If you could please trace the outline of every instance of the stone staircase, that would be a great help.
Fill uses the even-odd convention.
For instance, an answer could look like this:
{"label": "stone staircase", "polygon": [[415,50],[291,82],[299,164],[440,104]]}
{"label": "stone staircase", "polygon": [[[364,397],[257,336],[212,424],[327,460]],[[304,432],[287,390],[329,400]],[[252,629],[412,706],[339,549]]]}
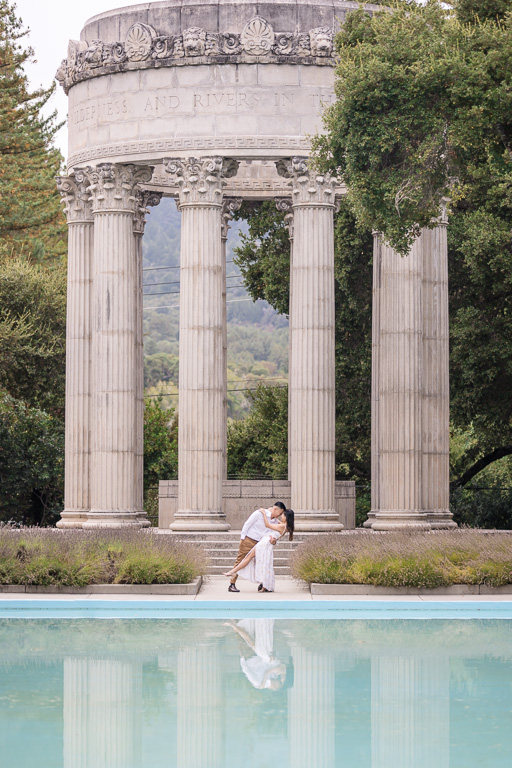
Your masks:
{"label": "stone staircase", "polygon": [[[208,574],[220,574],[233,566],[238,552],[240,537],[240,531],[235,531],[212,533],[208,532],[188,533],[174,533],[170,531],[163,532],[160,528],[159,532],[174,536],[181,541],[197,544],[203,547],[209,560]],[[276,575],[291,575],[289,563],[291,553],[304,541],[310,536],[315,534],[299,533],[294,535],[294,539],[290,543],[287,533],[276,545],[274,556],[274,567]]]}

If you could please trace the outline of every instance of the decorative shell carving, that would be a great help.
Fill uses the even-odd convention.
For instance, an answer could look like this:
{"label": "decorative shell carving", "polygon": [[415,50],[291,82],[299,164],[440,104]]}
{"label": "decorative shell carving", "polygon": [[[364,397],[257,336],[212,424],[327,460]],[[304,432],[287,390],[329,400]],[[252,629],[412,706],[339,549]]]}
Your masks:
{"label": "decorative shell carving", "polygon": [[262,56],[269,53],[274,43],[275,37],[274,30],[266,20],[259,16],[255,16],[247,22],[240,36],[240,41],[243,48],[248,54],[256,56]]}
{"label": "decorative shell carving", "polygon": [[126,57],[131,61],[141,61],[147,59],[150,55],[153,43],[156,33],[154,29],[148,25],[137,22],[131,26],[127,33],[125,44]]}
{"label": "decorative shell carving", "polygon": [[248,57],[264,57],[265,61],[283,62],[288,57],[295,60],[316,59],[315,64],[333,64],[333,30],[327,27],[320,27],[304,32],[276,32],[263,17],[255,16],[248,20],[240,34],[233,32],[211,32],[195,26],[184,30],[181,35],[157,35],[155,28],[141,22],[134,23],[128,31],[124,42],[105,43],[99,40],[69,42],[67,59],[63,60],[57,71],[56,78],[66,91],[75,83],[92,77],[123,70],[127,61],[133,63],[141,62],[141,67],[160,66],[160,61],[165,60],[165,66],[172,66],[186,59],[186,63],[231,62],[246,61]]}

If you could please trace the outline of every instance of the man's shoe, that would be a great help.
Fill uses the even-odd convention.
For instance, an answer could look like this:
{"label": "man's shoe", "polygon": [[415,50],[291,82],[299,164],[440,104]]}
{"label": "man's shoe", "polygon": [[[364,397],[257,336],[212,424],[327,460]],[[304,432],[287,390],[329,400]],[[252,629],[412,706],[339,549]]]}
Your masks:
{"label": "man's shoe", "polygon": [[263,585],[261,582],[258,586],[258,592],[262,591],[263,589]]}
{"label": "man's shoe", "polygon": [[236,586],[234,583],[231,583],[228,588],[228,592],[240,592],[240,591]]}

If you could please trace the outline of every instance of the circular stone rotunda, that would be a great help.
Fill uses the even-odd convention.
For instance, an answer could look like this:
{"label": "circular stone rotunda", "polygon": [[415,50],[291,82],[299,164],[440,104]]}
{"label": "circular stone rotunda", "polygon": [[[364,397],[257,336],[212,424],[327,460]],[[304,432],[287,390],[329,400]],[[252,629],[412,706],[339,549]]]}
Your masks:
{"label": "circular stone rotunda", "polygon": [[[164,196],[174,197],[181,213],[179,384],[179,473],[176,508],[171,527],[174,531],[226,531],[230,527],[224,510],[226,475],[226,239],[230,219],[244,200],[273,200],[286,215],[291,242],[289,401],[289,493],[298,531],[337,531],[343,527],[337,505],[341,484],[335,482],[334,259],[333,218],[343,187],[337,179],[317,172],[309,165],[310,137],[322,129],[322,108],[334,101],[334,35],[356,3],[333,0],[167,0],[104,12],[86,22],[79,40],[72,40],[56,75],[69,97],[68,175],[58,180],[69,226],[67,352],[65,507],[58,527],[148,526],[143,510],[143,404],[142,245],[146,211]],[[367,524],[374,529],[452,527],[448,496],[448,320],[446,219],[441,215],[437,228],[424,230],[407,258],[400,257],[374,235],[372,388],[372,510]]]}

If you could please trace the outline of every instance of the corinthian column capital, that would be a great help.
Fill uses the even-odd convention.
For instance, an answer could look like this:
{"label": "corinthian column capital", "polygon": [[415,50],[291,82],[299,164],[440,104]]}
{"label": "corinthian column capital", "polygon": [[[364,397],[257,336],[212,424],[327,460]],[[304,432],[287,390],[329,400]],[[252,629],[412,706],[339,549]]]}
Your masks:
{"label": "corinthian column capital", "polygon": [[92,206],[93,212],[129,212],[136,214],[138,207],[138,184],[151,182],[153,170],[152,166],[141,166],[129,164],[102,163],[95,167],[86,167],[85,173],[89,181]]}
{"label": "corinthian column capital", "polygon": [[138,189],[135,191],[136,201],[136,207],[134,215],[134,233],[136,234],[143,235],[146,222],[146,216],[148,212],[148,208],[156,206],[160,203],[163,193],[155,191]]}
{"label": "corinthian column capital", "polygon": [[241,197],[228,197],[223,199],[221,214],[221,240],[227,240],[229,226],[235,212],[239,211],[243,202]]}
{"label": "corinthian column capital", "polygon": [[278,175],[291,180],[293,206],[303,205],[310,206],[328,206],[335,209],[337,180],[329,174],[320,173],[310,167],[307,158],[301,157],[283,158],[275,162]]}
{"label": "corinthian column capital", "polygon": [[179,200],[180,208],[187,205],[222,205],[222,191],[225,179],[236,175],[240,163],[230,158],[214,157],[196,158],[190,157],[185,159],[164,159],[163,164],[165,169],[171,176],[179,188]]}
{"label": "corinthian column capital", "polygon": [[284,213],[285,226],[287,228],[290,240],[293,240],[294,231],[293,222],[294,224],[293,209],[293,202],[291,197],[284,197],[282,198],[276,198],[275,203],[276,203],[276,207],[279,212]]}
{"label": "corinthian column capital", "polygon": [[74,174],[68,177],[57,177],[56,181],[57,187],[61,197],[68,224],[82,222],[90,222],[92,219],[92,208],[90,199],[89,182],[86,175],[82,169],[75,169]]}

